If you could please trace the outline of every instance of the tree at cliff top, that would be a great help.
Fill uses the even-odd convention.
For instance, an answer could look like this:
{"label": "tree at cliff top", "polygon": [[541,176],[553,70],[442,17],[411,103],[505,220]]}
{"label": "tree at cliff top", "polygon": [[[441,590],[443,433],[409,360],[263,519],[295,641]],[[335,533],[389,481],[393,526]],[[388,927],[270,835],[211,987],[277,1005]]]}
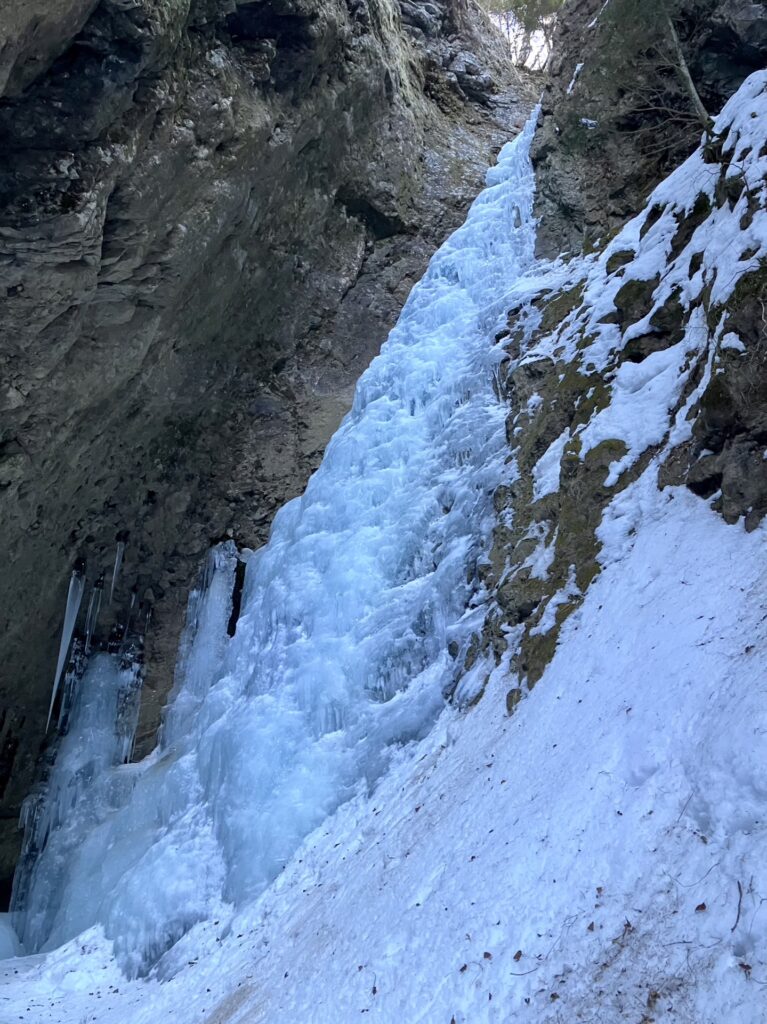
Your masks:
{"label": "tree at cliff top", "polygon": [[712,120],[702,100],[688,63],[688,56],[694,54],[705,30],[711,6],[710,0],[644,0],[640,10],[634,0],[612,0],[601,10],[600,21],[604,36],[603,55],[604,73],[626,81],[626,93],[631,95],[630,103],[615,115],[616,127],[622,131],[635,131],[646,135],[650,146],[689,149],[695,145],[702,130],[710,131]]}
{"label": "tree at cliff top", "polygon": [[525,66],[532,70],[541,70],[545,67],[551,52],[556,16],[566,0],[482,0],[483,5],[508,39],[513,62],[520,66]]}
{"label": "tree at cliff top", "polygon": [[[710,92],[700,58],[711,30],[710,18],[718,0],[644,0],[640,7],[635,0],[591,0],[580,4],[566,4],[560,17],[561,29],[555,41],[555,60],[552,72],[556,86],[553,96],[544,97],[544,107],[555,124],[556,129],[542,135],[560,169],[557,190],[566,189],[572,225],[580,222],[580,242],[571,237],[565,246],[596,243],[625,220],[625,215],[660,178],[681,163],[696,146],[710,123],[708,112],[722,101]],[[604,179],[604,189],[592,183],[595,177]],[[562,205],[561,194],[550,202]],[[543,159],[540,147],[536,158]]]}

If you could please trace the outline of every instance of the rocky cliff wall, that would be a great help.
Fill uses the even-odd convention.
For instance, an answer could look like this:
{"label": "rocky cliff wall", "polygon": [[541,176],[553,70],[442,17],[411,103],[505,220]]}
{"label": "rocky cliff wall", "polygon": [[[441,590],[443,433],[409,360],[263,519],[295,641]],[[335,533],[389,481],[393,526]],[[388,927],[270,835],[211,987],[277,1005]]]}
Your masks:
{"label": "rocky cliff wall", "polygon": [[[538,184],[539,252],[547,257],[602,245],[640,208],[654,186],[696,148],[701,131],[674,68],[668,66],[669,41],[660,32],[660,52],[648,43],[653,37],[646,24],[652,8],[622,0],[609,5],[602,0],[568,0],[558,24],[548,82],[543,99],[541,121],[533,152]],[[675,22],[692,77],[708,111],[714,116],[749,74],[763,67],[767,46],[767,4],[762,0],[680,0]]]}
{"label": "rocky cliff wall", "polygon": [[50,0],[9,5],[0,16],[0,140],[5,156],[0,173],[0,364],[0,499],[5,557],[0,582],[0,826],[0,878],[8,878],[16,855],[18,807],[41,770],[41,749],[69,572],[76,556],[87,559],[89,581],[112,565],[117,533],[130,531],[120,583],[100,622],[102,635],[124,620],[134,591],[152,612],[138,752],[151,748],[168,688],[187,594],[210,542],[229,532],[244,546],[263,542],[275,509],[301,490],[351,399],[354,381],[378,348],[434,247],[461,219],[492,153],[519,126],[529,107],[518,82],[510,89],[501,46],[479,12],[462,4],[381,0]]}

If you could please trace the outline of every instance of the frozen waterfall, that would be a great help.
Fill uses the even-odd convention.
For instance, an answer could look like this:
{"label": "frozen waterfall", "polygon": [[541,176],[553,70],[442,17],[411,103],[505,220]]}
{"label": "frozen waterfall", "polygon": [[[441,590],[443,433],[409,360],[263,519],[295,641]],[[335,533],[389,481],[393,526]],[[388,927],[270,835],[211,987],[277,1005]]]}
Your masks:
{"label": "frozen waterfall", "polygon": [[504,473],[505,411],[494,396],[493,373],[501,353],[493,338],[505,324],[505,292],[534,259],[533,178],[528,155],[535,115],[519,138],[505,147],[463,226],[437,252],[378,357],[359,381],[352,410],[333,438],[304,495],[285,506],[275,519],[268,544],[249,558],[236,635],[227,636],[236,553],[231,543],[214,550],[204,583],[192,597],[174,692],[158,749],[139,764],[120,764],[124,738],[114,735],[119,688],[129,685],[105,654],[96,656],[82,680],[83,694],[48,784],[58,810],[44,838],[15,915],[26,950],[49,949],[100,923],[124,968],[131,976],[147,972],[198,920],[225,918],[272,882],[304,838],[345,800],[375,784],[394,749],[426,733],[441,710],[485,613],[476,567],[486,553],[493,524],[492,495]]}

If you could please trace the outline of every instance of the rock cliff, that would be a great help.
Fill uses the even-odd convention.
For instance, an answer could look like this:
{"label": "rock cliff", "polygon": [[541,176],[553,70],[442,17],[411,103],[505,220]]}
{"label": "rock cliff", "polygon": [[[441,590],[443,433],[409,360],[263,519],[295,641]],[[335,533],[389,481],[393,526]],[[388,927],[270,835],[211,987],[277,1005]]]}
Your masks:
{"label": "rock cliff", "polygon": [[[653,39],[646,22],[654,5],[642,10],[624,0],[609,6],[601,0],[569,0],[558,23],[548,83],[543,98],[541,122],[533,152],[538,177],[539,252],[547,257],[604,243],[639,209],[654,186],[696,148],[701,131],[665,52],[668,44],[660,35],[660,54],[647,43]],[[677,23],[684,54],[700,96],[710,113],[716,114],[749,74],[762,67],[767,46],[767,5],[761,0],[680,0]]]}

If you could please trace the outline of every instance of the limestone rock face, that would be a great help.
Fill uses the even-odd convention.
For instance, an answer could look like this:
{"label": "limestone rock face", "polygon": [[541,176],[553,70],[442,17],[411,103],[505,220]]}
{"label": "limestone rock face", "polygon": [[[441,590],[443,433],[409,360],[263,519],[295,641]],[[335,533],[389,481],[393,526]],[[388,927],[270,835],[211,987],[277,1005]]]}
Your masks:
{"label": "limestone rock face", "polygon": [[[552,256],[601,244],[638,211],[652,188],[697,146],[702,128],[692,115],[676,76],[666,70],[657,78],[650,57],[626,44],[624,27],[610,20],[611,9],[600,0],[568,0],[558,25],[549,80],[543,99],[541,122],[533,150],[538,186],[537,211],[541,218],[538,245],[541,255]],[[692,76],[708,111],[716,114],[749,74],[763,66],[767,47],[767,4],[762,0],[685,0],[679,31]]]}
{"label": "limestone rock face", "polygon": [[40,756],[69,570],[76,556],[87,559],[89,580],[111,567],[117,532],[129,530],[123,574],[101,630],[123,620],[132,593],[153,607],[138,754],[151,747],[168,690],[187,593],[210,542],[229,532],[243,545],[262,544],[275,510],[301,490],[351,400],[354,382],[376,352],[435,245],[460,222],[488,161],[526,116],[529,101],[509,91],[500,43],[480,14],[460,1],[372,0],[14,0],[0,12],[0,296],[0,500],[4,545],[0,590],[0,799],[0,879],[13,870],[18,806],[40,772]]}
{"label": "limestone rock face", "polygon": [[81,30],[87,19],[96,6],[98,0],[7,0],[3,5],[0,46],[0,95],[15,95],[40,75],[65,48],[68,41]]}

